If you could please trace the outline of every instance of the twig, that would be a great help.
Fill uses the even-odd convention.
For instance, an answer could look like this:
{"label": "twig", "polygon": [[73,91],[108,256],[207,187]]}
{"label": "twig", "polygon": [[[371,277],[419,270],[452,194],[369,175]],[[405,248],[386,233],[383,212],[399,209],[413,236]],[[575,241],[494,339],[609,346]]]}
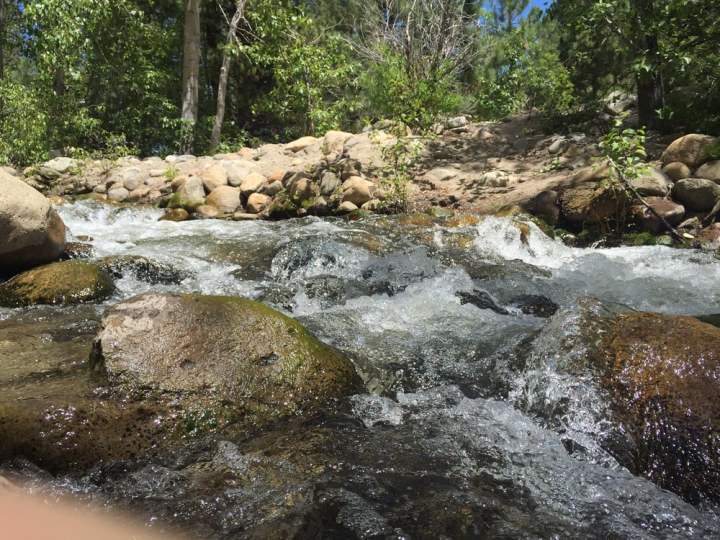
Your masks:
{"label": "twig", "polygon": [[685,245],[688,245],[686,239],[661,215],[650,205],[642,197],[632,185],[619,167],[612,158],[608,157],[608,162],[614,169],[625,186],[652,214],[656,216],[671,233],[673,236]]}

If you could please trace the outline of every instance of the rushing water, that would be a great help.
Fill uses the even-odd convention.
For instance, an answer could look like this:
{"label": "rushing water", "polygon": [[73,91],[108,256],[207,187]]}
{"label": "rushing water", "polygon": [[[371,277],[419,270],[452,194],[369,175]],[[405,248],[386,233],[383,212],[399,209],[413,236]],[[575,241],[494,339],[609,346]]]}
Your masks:
{"label": "rushing water", "polygon": [[[696,315],[720,313],[720,262],[710,255],[659,247],[576,249],[551,240],[532,225],[526,243],[511,219],[491,218],[458,229],[377,216],[359,221],[307,219],[278,222],[159,222],[160,210],[119,209],[86,202],[61,207],[62,216],[74,236],[89,237],[96,256],[138,254],[186,272],[181,285],[152,285],[125,276],[109,304],[150,289],[244,296],[266,302],[299,319],[320,338],[348,354],[364,377],[369,393],[351,397],[342,410],[311,421],[295,420],[251,437],[226,440],[219,436],[162,459],[104,465],[84,474],[52,478],[24,462],[12,466],[45,490],[72,491],[88,499],[133,510],[149,522],[184,526],[200,537],[234,538],[305,537],[332,538],[643,538],[708,537],[720,535],[717,508],[692,506],[621,467],[597,445],[597,437],[609,428],[603,398],[591,382],[554,372],[551,364],[519,374],[511,367],[518,347],[536,334],[531,356],[559,355],[558,341],[575,332],[577,299],[589,296],[643,310]],[[105,306],[0,311],[5,331],[28,321],[43,328],[44,342],[32,352],[41,366],[45,355],[83,355],[94,326]],[[550,320],[522,313],[514,300],[523,295],[541,295],[560,305],[560,313]],[[482,309],[460,298],[484,290],[500,310]],[[560,419],[551,416],[560,402],[565,410]]]}

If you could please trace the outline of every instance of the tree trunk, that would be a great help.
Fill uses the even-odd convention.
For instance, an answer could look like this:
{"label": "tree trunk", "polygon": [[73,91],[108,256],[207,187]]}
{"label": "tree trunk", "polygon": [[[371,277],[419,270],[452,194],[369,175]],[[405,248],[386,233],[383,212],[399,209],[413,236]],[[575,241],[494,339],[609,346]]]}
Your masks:
{"label": "tree trunk", "polygon": [[236,10],[230,22],[222,63],[218,85],[216,113],[210,141],[210,150],[212,151],[219,145],[225,112],[227,87],[231,64],[231,60],[230,49],[236,38],[237,29],[240,21],[243,17],[244,7],[246,0],[237,0],[236,6]]}
{"label": "tree trunk", "polygon": [[4,75],[5,61],[4,57],[5,45],[6,25],[5,12],[5,0],[0,0],[0,81],[4,80]]}
{"label": "tree trunk", "polygon": [[647,30],[654,28],[654,19],[655,15],[654,0],[636,0],[636,8],[639,30],[646,30],[643,35],[643,51],[648,61],[649,69],[641,72],[637,75],[638,116],[640,124],[650,129],[656,129],[660,127],[660,120],[658,111],[664,107],[664,92],[662,76],[659,64],[660,60],[658,38],[654,30],[651,32]]}
{"label": "tree trunk", "polygon": [[187,140],[183,141],[184,151],[188,152],[192,150],[193,137],[190,132],[194,130],[198,118],[199,98],[200,37],[200,0],[186,0],[185,4],[184,27],[183,73],[182,84],[182,111],[181,118],[184,124],[184,129],[188,129]]}

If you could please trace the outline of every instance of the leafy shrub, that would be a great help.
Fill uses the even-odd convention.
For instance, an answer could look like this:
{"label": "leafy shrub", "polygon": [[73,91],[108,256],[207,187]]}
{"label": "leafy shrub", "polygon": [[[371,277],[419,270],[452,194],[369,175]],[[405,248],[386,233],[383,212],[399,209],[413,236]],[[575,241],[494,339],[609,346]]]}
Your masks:
{"label": "leafy shrub", "polygon": [[40,105],[40,99],[33,90],[22,85],[6,79],[0,82],[0,96],[2,96],[0,104],[0,164],[13,164],[21,166],[43,161],[47,158],[48,150],[45,142],[47,134],[47,118]]}
{"label": "leafy shrub", "polygon": [[448,77],[437,80],[415,80],[408,74],[404,61],[400,55],[385,47],[379,51],[382,60],[370,65],[361,78],[361,86],[366,103],[368,114],[399,121],[411,127],[425,129],[430,127],[439,116],[453,113],[458,111],[463,100],[458,90],[454,78]]}

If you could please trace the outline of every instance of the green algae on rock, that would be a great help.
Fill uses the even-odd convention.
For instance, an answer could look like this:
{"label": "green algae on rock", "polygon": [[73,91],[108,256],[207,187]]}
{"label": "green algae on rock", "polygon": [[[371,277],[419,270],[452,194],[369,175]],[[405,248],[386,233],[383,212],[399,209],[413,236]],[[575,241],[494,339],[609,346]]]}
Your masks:
{"label": "green algae on rock", "polygon": [[175,395],[210,410],[219,405],[231,414],[247,415],[255,422],[262,423],[271,419],[312,410],[326,402],[352,393],[360,388],[360,381],[352,364],[336,350],[318,341],[298,322],[262,304],[242,298],[183,294],[144,294],[125,301],[110,309],[104,316],[91,359],[91,367],[105,371],[112,383],[124,388],[137,388]]}
{"label": "green algae on rock", "polygon": [[84,261],[72,260],[43,266],[30,270],[16,276],[0,285],[0,306],[13,307],[41,304],[53,304],[68,305],[103,300],[109,297],[114,291],[114,284],[110,275],[98,266]]}

